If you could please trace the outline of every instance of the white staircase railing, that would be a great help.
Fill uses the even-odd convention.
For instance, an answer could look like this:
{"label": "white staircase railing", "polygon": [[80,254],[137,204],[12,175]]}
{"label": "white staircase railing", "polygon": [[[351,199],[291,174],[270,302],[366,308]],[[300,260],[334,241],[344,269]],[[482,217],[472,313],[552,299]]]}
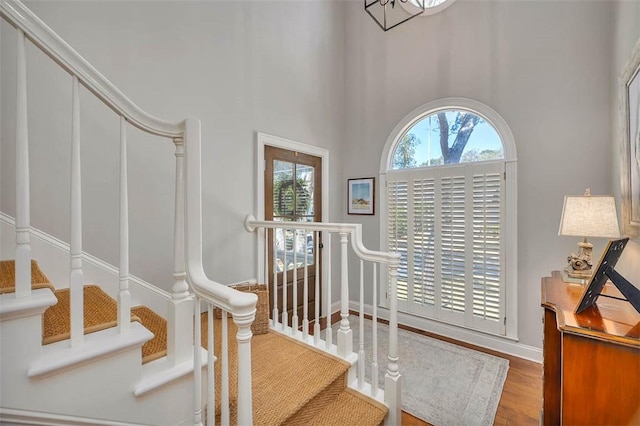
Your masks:
{"label": "white staircase railing", "polygon": [[[189,291],[189,283],[198,300],[230,312],[239,328],[237,339],[239,347],[238,408],[238,419],[241,424],[252,424],[251,393],[251,333],[249,327],[255,315],[256,295],[239,292],[209,279],[204,272],[202,264],[200,172],[200,122],[195,119],[172,122],[161,120],[143,111],[128,98],[23,4],[17,0],[0,0],[0,16],[17,30],[16,171],[16,285],[15,300],[31,297],[30,195],[29,148],[27,106],[27,77],[25,47],[27,39],[72,76],[72,137],[70,205],[71,227],[70,241],[71,345],[76,348],[84,345],[83,309],[82,228],[80,154],[81,146],[79,93],[83,88],[95,96],[119,116],[120,126],[120,250],[118,306],[118,332],[125,336],[130,330],[131,297],[129,293],[129,257],[128,194],[126,130],[129,124],[153,135],[171,140],[175,144],[176,170],[174,240],[174,282],[168,318],[167,358],[173,366],[193,358],[195,390],[194,423],[201,424],[201,354],[198,334],[194,343],[194,312],[199,315],[199,309],[194,310],[194,298]],[[0,309],[15,309],[5,307],[13,301],[5,297]],[[198,332],[200,323],[198,317],[195,323]],[[211,375],[214,367],[210,364],[208,369]],[[212,350],[208,361],[213,363]],[[216,416],[208,415],[210,421]]]}
{"label": "white staircase railing", "polygon": [[[258,275],[271,286],[269,290],[272,297],[272,328],[326,351],[331,352],[345,359],[349,359],[354,351],[353,336],[349,320],[349,241],[352,251],[359,260],[359,340],[357,344],[357,382],[349,384],[362,392],[384,402],[389,408],[389,414],[384,423],[391,425],[399,425],[401,421],[401,377],[398,364],[397,271],[400,260],[399,254],[367,250],[362,243],[362,224],[307,222],[284,222],[256,220],[253,216],[246,216],[245,225],[246,231],[270,230],[259,234],[265,239],[265,270]],[[331,237],[336,234],[340,245],[340,328],[336,331],[337,345],[333,346],[333,332],[331,326],[332,306],[331,259],[327,263],[330,267],[320,273],[326,278],[325,318],[327,322],[322,340],[321,315],[319,308],[319,287],[320,263],[317,254],[321,252],[320,241]],[[378,364],[383,361],[377,359],[378,347],[377,337],[378,333],[378,277],[382,276],[380,268],[386,268],[388,280],[389,345],[387,349],[387,365],[383,390],[378,383]],[[365,375],[365,340],[364,325],[365,290],[371,291],[372,327],[372,339],[371,380],[368,384]],[[308,317],[308,309],[310,288],[309,269],[315,265],[315,313],[312,319]],[[288,269],[292,269],[293,281],[293,307],[288,307],[287,283],[278,282],[280,273],[282,282]],[[302,267],[302,322],[298,322],[297,271]],[[282,272],[274,265],[271,278],[268,271],[269,260],[273,260],[273,265],[282,264]],[[278,284],[282,287],[282,306],[278,306]],[[365,276],[365,262],[371,266],[371,275]],[[332,259],[332,252],[322,252],[322,256]],[[313,323],[313,336],[309,335],[309,323]],[[288,308],[292,308],[291,323],[289,322]],[[314,241],[313,247],[308,247],[307,241]],[[280,245],[276,236],[281,235]],[[291,242],[286,236],[291,234]]]}

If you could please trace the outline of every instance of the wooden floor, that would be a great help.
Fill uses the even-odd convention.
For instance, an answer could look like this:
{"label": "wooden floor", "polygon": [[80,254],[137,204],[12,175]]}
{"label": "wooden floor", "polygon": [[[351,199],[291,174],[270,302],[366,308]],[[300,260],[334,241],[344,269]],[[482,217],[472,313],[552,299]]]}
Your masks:
{"label": "wooden floor", "polygon": [[[401,328],[482,352],[504,358],[509,360],[509,367],[502,394],[496,414],[494,424],[500,426],[511,425],[538,425],[542,394],[542,365],[535,362],[489,350],[408,327],[400,326]],[[423,426],[429,424],[404,412],[402,416],[402,425],[409,426]]]}

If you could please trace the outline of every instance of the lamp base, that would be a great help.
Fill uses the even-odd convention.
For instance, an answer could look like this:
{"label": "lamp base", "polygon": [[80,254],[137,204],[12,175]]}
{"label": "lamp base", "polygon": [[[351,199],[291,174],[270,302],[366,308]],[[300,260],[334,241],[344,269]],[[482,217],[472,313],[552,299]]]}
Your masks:
{"label": "lamp base", "polygon": [[576,283],[584,285],[590,280],[593,274],[592,263],[592,244],[588,242],[586,236],[583,241],[578,244],[579,249],[578,254],[572,253],[567,257],[568,263],[563,272],[563,279],[565,282]]}
{"label": "lamp base", "polygon": [[562,277],[564,282],[583,285],[587,284],[591,278],[593,270],[583,271],[577,271],[573,270],[569,265],[562,272]]}

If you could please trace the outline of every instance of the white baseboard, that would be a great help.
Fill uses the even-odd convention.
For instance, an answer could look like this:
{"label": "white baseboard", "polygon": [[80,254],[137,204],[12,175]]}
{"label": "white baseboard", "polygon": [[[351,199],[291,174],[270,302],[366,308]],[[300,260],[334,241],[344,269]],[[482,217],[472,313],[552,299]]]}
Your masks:
{"label": "white baseboard", "polygon": [[5,425],[41,425],[50,426],[69,425],[73,426],[90,425],[121,426],[133,426],[133,423],[128,423],[108,421],[101,419],[95,419],[84,417],[79,417],[56,414],[16,409],[4,408],[0,408],[0,424]]}
{"label": "white baseboard", "polygon": [[[458,327],[416,316],[399,312],[398,315],[398,323],[404,325],[474,345],[539,363],[542,363],[542,350],[538,348],[526,345],[516,342],[511,339],[501,339],[500,337]],[[378,317],[387,320],[389,319],[389,312],[387,308],[379,307],[377,311]],[[360,307],[358,302],[350,301],[350,309],[358,312]],[[372,305],[365,305],[364,310],[366,314],[370,314],[374,311]]]}

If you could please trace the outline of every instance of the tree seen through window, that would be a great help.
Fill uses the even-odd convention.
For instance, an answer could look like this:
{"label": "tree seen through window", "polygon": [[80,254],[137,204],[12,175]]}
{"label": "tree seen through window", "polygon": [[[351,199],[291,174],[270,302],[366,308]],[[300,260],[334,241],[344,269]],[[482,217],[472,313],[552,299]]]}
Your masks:
{"label": "tree seen through window", "polygon": [[393,156],[392,169],[401,169],[436,166],[492,160],[504,158],[502,143],[493,126],[480,116],[469,111],[453,109],[434,112],[418,121],[408,129],[397,144]]}

